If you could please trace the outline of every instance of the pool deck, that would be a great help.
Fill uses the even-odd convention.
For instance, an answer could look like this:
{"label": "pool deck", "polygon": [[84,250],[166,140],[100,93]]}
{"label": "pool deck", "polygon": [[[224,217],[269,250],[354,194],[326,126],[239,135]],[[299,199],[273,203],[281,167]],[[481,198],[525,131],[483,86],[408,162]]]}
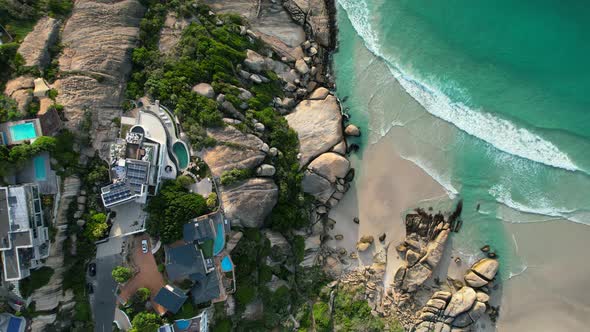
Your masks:
{"label": "pool deck", "polygon": [[37,136],[38,137],[43,135],[39,119],[35,118],[36,119],[30,119],[8,122],[0,123],[0,131],[2,134],[3,138],[0,142],[1,144],[3,140],[3,145],[16,145],[21,144],[27,141],[33,141],[36,139],[13,140],[10,128],[16,125],[27,123],[31,123],[34,125]]}
{"label": "pool deck", "polygon": [[34,158],[31,159],[26,163],[11,176],[6,177],[8,184],[29,183],[37,183],[39,186],[39,190],[41,194],[56,194],[58,190],[58,180],[57,175],[54,170],[51,169],[50,162],[50,156],[48,152],[42,152],[36,157],[43,157],[45,162],[46,176],[45,180],[37,180],[34,163]]}

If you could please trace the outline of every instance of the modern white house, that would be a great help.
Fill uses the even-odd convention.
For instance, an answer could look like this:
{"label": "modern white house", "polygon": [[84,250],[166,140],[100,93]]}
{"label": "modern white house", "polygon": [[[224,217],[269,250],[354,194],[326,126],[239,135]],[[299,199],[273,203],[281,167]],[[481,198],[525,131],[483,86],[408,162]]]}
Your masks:
{"label": "modern white house", "polygon": [[16,186],[0,187],[0,249],[3,265],[3,280],[8,281],[17,281],[29,276],[31,270],[38,268],[43,265],[42,260],[49,256],[50,242],[48,230],[44,223],[39,190],[37,184],[25,184]]}
{"label": "modern white house", "polygon": [[[145,204],[148,196],[156,194],[163,179],[176,179],[178,168],[176,158],[169,144],[171,134],[176,138],[175,133],[170,133],[171,129],[175,128],[167,113],[163,112],[158,103],[145,105],[139,109],[136,117],[121,117],[122,138],[112,145],[110,151],[111,174],[112,184],[102,188],[102,198],[104,206],[109,208],[130,202]],[[165,114],[167,119],[162,119],[161,113]]]}

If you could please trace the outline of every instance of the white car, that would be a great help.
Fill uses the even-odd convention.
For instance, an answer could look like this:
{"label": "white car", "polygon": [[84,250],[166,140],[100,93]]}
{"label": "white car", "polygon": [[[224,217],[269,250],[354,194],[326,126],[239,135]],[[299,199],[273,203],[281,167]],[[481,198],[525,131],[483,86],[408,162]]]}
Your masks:
{"label": "white car", "polygon": [[142,251],[144,254],[148,252],[148,247],[147,240],[142,240],[141,244],[142,246]]}

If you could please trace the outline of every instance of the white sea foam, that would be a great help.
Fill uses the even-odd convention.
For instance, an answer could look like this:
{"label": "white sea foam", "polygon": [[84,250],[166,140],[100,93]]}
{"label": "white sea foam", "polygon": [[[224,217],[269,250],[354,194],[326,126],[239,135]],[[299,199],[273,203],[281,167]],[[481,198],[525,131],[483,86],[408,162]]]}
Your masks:
{"label": "white sea foam", "polygon": [[382,53],[378,37],[370,23],[371,14],[369,8],[364,0],[338,0],[339,4],[344,8],[356,32],[364,41],[368,49],[377,56],[385,60],[394,76],[409,94],[425,108],[431,114],[454,125],[465,132],[484,141],[505,152],[543,164],[572,171],[580,170],[569,157],[549,141],[545,140],[527,129],[518,127],[509,121],[495,116],[480,110],[474,110],[461,103],[454,102],[438,89],[422,82],[403,71],[394,59]]}
{"label": "white sea foam", "polygon": [[503,186],[498,184],[493,186],[488,192],[491,195],[499,202],[508,207],[521,212],[526,213],[560,218],[583,224],[587,224],[588,220],[583,220],[582,218],[578,218],[576,214],[581,211],[555,207],[547,198],[541,197],[535,197],[533,201],[535,202],[534,207],[528,204],[524,204],[513,199],[510,191]]}
{"label": "white sea foam", "polygon": [[442,175],[435,171],[433,167],[427,162],[415,157],[408,157],[401,155],[400,156],[404,159],[409,161],[415,164],[419,167],[444,188],[450,198],[454,198],[460,193],[452,184],[450,178],[446,178]]}

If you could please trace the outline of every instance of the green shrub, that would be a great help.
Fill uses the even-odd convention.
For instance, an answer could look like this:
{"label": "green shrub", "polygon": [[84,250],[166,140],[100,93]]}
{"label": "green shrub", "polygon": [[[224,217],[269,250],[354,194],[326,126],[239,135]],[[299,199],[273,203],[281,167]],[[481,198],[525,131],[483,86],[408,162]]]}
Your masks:
{"label": "green shrub", "polygon": [[329,310],[329,305],[325,302],[320,301],[313,304],[313,317],[318,331],[331,331],[331,320]]}
{"label": "green shrub", "polygon": [[235,297],[239,305],[245,305],[249,303],[253,300],[256,295],[256,289],[253,287],[249,285],[244,285],[242,284],[237,290],[235,294]]}
{"label": "green shrub", "polygon": [[224,185],[230,185],[239,181],[247,179],[253,176],[253,174],[252,170],[248,169],[233,169],[229,171],[224,171],[221,175],[221,184]]}
{"label": "green shrub", "polygon": [[132,276],[132,271],[128,268],[120,266],[116,266],[112,271],[112,276],[116,282],[120,283],[124,283],[128,281]]}
{"label": "green shrub", "polygon": [[146,228],[148,233],[153,236],[160,236],[163,243],[168,244],[182,238],[182,233],[183,225],[192,219],[209,212],[205,199],[200,194],[191,193],[177,181],[166,181],[162,186],[157,196],[151,198],[146,207],[146,211],[150,214]]}

